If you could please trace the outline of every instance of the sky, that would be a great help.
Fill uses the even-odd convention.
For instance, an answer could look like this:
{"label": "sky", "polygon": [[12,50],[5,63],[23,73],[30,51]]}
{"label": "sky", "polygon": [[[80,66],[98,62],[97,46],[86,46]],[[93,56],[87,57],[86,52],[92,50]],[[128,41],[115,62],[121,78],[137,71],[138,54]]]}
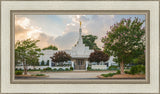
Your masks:
{"label": "sky", "polygon": [[[64,50],[71,49],[76,43],[78,39],[79,29],[80,28],[79,21],[83,22],[82,23],[82,35],[86,35],[90,34],[95,35],[99,38],[96,41],[98,47],[101,48],[102,48],[103,44],[101,41],[102,37],[103,37],[106,35],[106,31],[110,30],[110,26],[111,26],[118,22],[123,18],[127,19],[130,18],[133,20],[136,16],[137,17],[142,20],[145,20],[145,15],[16,15],[15,18],[15,42],[18,40],[22,40],[30,38],[32,39],[39,40],[41,41],[36,44],[41,48],[42,48],[46,47],[50,45],[54,45],[54,46],[58,47],[59,50]],[[142,25],[145,26],[145,24]]]}

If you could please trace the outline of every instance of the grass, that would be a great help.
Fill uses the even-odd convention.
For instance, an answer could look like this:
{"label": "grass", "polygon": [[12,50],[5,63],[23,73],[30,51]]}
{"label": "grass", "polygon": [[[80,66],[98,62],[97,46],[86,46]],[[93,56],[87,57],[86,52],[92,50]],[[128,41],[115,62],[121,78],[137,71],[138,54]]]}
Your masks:
{"label": "grass", "polygon": [[115,73],[102,74],[101,75],[101,76],[108,77],[112,77],[113,75],[120,74],[120,70],[116,70],[118,71]]}
{"label": "grass", "polygon": [[33,76],[45,76],[45,74],[33,74],[35,75],[30,75]]}
{"label": "grass", "polygon": [[109,73],[107,74],[101,74],[101,76],[107,77],[111,77],[116,74],[118,73]]}

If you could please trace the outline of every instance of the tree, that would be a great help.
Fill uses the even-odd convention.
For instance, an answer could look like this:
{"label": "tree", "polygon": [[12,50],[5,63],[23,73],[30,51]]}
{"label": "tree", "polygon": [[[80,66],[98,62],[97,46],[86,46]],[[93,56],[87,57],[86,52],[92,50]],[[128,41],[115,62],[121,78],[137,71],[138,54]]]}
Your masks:
{"label": "tree", "polygon": [[145,65],[145,54],[141,54],[143,55],[139,55],[138,58],[133,59],[133,63],[139,65]]}
{"label": "tree", "polygon": [[49,61],[48,59],[46,65],[49,66]]}
{"label": "tree", "polygon": [[41,53],[41,49],[39,48],[35,49],[32,49],[27,52],[28,54],[29,55],[27,60],[29,65],[33,66],[35,68],[36,65],[40,65],[39,64],[38,60],[39,62],[39,58],[42,54],[43,56],[43,53]]}
{"label": "tree", "polygon": [[32,65],[34,66],[37,61],[39,56],[44,54],[40,53],[40,49],[39,49],[37,45],[36,47],[36,43],[40,41],[39,40],[35,40],[27,39],[22,41],[17,41],[15,45],[15,63],[21,63],[23,64],[24,72],[25,76],[27,73],[27,67],[28,65]]}
{"label": "tree", "polygon": [[84,42],[85,46],[89,46],[89,49],[101,50],[102,49],[98,48],[97,43],[96,45],[95,41],[97,38],[97,36],[91,35],[84,35],[86,36],[82,36],[83,40],[83,44]]}
{"label": "tree", "polygon": [[89,59],[90,62],[97,62],[99,64],[102,60],[104,62],[109,60],[109,56],[105,53],[102,51],[100,51],[96,50],[90,54]]}
{"label": "tree", "polygon": [[41,62],[42,67],[43,66],[46,64],[43,63],[45,63],[43,59]]}
{"label": "tree", "polygon": [[104,52],[110,54],[108,55],[113,55],[116,59],[117,62],[120,63],[120,68],[121,74],[124,74],[124,64],[130,63],[133,59],[138,57],[140,55],[144,54],[145,46],[145,28],[143,27],[142,26],[144,22],[145,21],[142,21],[137,18],[136,18],[132,21],[131,22],[131,18],[127,19],[123,19],[118,23],[117,23],[110,27],[110,30],[112,31],[107,31],[107,35],[101,39],[104,44]]}
{"label": "tree", "polygon": [[71,60],[71,56],[65,52],[63,51],[58,51],[60,52],[56,52],[52,57],[49,58],[51,58],[53,62],[57,62],[60,63],[66,61]]}
{"label": "tree", "polygon": [[57,50],[59,49],[55,46],[51,45],[45,48],[42,49],[44,50]]}

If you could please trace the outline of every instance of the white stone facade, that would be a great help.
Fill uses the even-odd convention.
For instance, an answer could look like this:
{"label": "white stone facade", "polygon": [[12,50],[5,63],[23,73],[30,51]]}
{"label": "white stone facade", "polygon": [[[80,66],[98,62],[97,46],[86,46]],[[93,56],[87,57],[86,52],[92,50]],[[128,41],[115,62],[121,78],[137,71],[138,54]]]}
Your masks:
{"label": "white stone facade", "polygon": [[[88,68],[90,62],[88,60],[89,56],[93,51],[94,53],[94,50],[90,50],[88,46],[85,46],[85,44],[83,44],[82,34],[82,30],[80,26],[79,33],[79,38],[77,43],[73,48],[72,46],[71,50],[44,50],[40,51],[45,55],[40,56],[39,61],[40,63],[42,60],[46,63],[48,59],[49,61],[49,67],[53,67],[51,63],[55,63],[53,62],[52,62],[50,57],[52,57],[56,52],[60,51],[64,51],[72,57],[71,64],[72,67],[76,69],[87,69],[87,66]],[[104,63],[102,64],[107,63],[109,64],[105,65],[106,67],[106,69],[113,64],[115,64],[115,62],[113,62],[113,57],[109,57],[111,58],[106,62],[102,62]],[[99,68],[97,65],[95,68],[94,66],[94,69]],[[104,65],[103,68],[104,70]],[[101,64],[100,66],[102,66]]]}

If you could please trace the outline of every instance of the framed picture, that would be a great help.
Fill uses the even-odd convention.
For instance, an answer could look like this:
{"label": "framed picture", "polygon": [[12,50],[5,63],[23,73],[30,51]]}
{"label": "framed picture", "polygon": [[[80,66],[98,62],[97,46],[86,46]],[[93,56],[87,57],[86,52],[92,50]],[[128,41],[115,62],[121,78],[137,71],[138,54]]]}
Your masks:
{"label": "framed picture", "polygon": [[159,78],[160,80],[159,71],[159,0],[149,1],[111,1],[107,0],[97,1],[51,1],[40,0],[26,1],[10,1],[2,0],[1,3],[1,66],[1,82],[1,93],[25,93],[29,94],[36,93],[49,93],[53,94],[62,93],[103,93],[107,94],[114,93],[150,93],[159,94]]}

